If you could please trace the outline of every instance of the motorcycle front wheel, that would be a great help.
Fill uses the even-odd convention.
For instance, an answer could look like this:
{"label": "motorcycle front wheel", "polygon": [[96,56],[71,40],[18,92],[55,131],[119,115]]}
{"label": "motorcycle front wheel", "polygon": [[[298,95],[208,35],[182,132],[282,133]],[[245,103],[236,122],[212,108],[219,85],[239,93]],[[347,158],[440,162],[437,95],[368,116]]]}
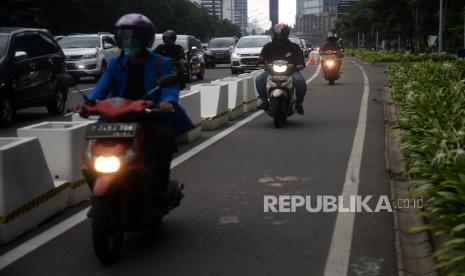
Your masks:
{"label": "motorcycle front wheel", "polygon": [[95,254],[101,263],[105,265],[110,265],[114,263],[119,259],[124,239],[124,233],[118,224],[118,218],[113,211],[111,213],[111,206],[107,203],[110,201],[103,198],[93,199],[92,206],[92,237]]}

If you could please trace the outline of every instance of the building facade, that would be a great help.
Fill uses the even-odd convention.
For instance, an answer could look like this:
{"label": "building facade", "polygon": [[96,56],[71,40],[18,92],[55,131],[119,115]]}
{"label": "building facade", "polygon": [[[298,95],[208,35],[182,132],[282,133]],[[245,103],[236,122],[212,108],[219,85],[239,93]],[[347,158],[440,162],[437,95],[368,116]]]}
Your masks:
{"label": "building facade", "polygon": [[296,35],[305,37],[316,42],[324,41],[326,34],[334,29],[337,18],[346,14],[352,5],[356,4],[359,0],[344,0],[346,1],[338,0],[296,0],[296,22],[295,31]]}
{"label": "building facade", "polygon": [[203,8],[207,9],[209,14],[212,15],[217,16],[217,17],[222,19],[223,17],[223,0],[201,0],[200,4]]}
{"label": "building facade", "polygon": [[232,22],[237,25],[242,29],[247,29],[248,25],[248,1],[246,0],[232,0],[233,2],[233,17],[234,15]]}

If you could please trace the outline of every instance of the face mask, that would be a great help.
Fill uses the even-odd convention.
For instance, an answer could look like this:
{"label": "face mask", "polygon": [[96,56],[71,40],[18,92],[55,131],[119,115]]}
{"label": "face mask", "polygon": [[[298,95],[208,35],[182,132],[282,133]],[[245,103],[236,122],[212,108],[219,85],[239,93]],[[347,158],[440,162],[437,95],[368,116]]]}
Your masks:
{"label": "face mask", "polygon": [[130,41],[124,41],[122,44],[122,48],[126,55],[130,56],[131,57],[137,56],[139,54],[143,51],[144,47],[141,46],[141,42],[140,44],[139,41],[134,41],[128,40]]}

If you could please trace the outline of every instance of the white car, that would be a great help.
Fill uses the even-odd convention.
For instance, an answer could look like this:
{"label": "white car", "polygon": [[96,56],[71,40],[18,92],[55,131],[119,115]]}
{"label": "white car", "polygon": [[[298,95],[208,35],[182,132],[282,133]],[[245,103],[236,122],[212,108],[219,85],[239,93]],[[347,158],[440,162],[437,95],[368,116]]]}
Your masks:
{"label": "white car", "polygon": [[271,42],[271,37],[262,35],[260,36],[246,36],[241,38],[236,45],[231,55],[231,74],[237,74],[246,70],[252,70],[257,69],[257,61],[262,49],[267,43]]}
{"label": "white car", "polygon": [[100,33],[96,34],[87,34],[71,35],[61,38],[58,42],[62,49],[66,57],[65,61],[67,70],[71,75],[77,79],[87,76],[93,76],[97,80],[103,73],[107,65],[112,58],[120,54],[120,50],[117,46],[113,35],[108,33]]}

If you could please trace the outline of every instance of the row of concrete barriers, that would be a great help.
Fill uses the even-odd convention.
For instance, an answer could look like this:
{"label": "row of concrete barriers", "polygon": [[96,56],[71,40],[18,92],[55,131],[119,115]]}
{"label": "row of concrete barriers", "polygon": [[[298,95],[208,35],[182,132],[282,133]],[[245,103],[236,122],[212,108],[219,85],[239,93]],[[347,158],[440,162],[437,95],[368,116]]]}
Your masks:
{"label": "row of concrete barriers", "polygon": [[[80,159],[83,148],[86,128],[94,120],[84,120],[77,116],[73,116],[73,122],[45,122],[17,129],[17,137],[9,138],[0,138],[0,244],[5,244],[31,229],[35,228],[40,223],[68,207],[74,206],[81,203],[89,198],[90,192],[80,170]],[[230,121],[238,119],[245,113],[255,110],[259,103],[259,99],[255,86],[255,78],[261,71],[254,72],[226,78],[209,83],[194,85],[187,91],[181,91],[180,103],[185,109],[196,127],[178,138],[178,143],[189,143],[202,136],[202,131],[215,130]]]}

